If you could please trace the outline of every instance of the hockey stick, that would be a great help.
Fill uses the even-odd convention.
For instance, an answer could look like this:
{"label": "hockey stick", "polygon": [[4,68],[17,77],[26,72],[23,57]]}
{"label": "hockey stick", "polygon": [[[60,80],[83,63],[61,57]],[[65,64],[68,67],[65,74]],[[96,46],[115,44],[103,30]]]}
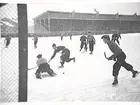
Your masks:
{"label": "hockey stick", "polygon": [[107,60],[109,59],[106,55],[106,53],[104,51],[104,55]]}
{"label": "hockey stick", "polygon": [[30,68],[27,70],[31,70],[39,66],[35,66],[35,67]]}

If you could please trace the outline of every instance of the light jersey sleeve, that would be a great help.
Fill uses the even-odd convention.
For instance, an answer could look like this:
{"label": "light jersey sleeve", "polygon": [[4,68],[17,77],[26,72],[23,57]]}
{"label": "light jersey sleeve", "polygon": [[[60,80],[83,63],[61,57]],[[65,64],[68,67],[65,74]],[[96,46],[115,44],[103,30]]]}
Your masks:
{"label": "light jersey sleeve", "polygon": [[107,44],[108,44],[109,48],[114,55],[115,57],[119,55],[119,54],[123,52],[121,48],[114,42],[113,41],[109,41]]}
{"label": "light jersey sleeve", "polygon": [[47,60],[44,58],[39,58],[36,62],[37,66],[41,65],[39,64],[47,63]]}

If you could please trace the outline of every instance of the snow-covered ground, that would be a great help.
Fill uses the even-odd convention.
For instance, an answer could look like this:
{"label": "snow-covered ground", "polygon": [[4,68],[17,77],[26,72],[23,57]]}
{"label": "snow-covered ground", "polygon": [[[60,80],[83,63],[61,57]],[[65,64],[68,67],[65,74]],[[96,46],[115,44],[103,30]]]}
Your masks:
{"label": "snow-covered ground", "polygon": [[[32,38],[29,38],[28,49],[28,63],[29,68],[36,66],[37,54],[43,54],[43,56],[49,60],[53,53],[52,44],[56,42],[56,45],[63,45],[70,49],[71,53],[71,57],[76,57],[76,62],[71,61],[70,63],[65,63],[65,67],[61,69],[58,69],[60,58],[60,53],[56,55],[56,56],[50,63],[51,68],[58,74],[54,77],[50,77],[44,73],[42,79],[36,79],[34,74],[37,69],[30,70],[28,73],[28,102],[36,102],[69,101],[107,101],[129,101],[140,102],[140,76],[138,76],[134,80],[131,73],[127,71],[122,67],[119,74],[119,85],[116,87],[112,87],[113,78],[112,73],[112,68],[114,61],[109,61],[105,59],[103,52],[106,52],[108,56],[112,54],[108,48],[106,44],[103,43],[103,40],[101,40],[101,35],[95,36],[96,40],[96,45],[95,45],[93,54],[91,55],[87,52],[83,53],[79,52],[80,42],[80,36],[73,36],[71,41],[68,37],[64,37],[62,42],[59,37],[55,37],[39,38],[38,44],[38,48],[34,50],[33,42]],[[139,66],[140,58],[139,54],[140,52],[140,33],[133,34],[122,34],[122,38],[120,41],[120,46],[123,50],[126,53],[127,57],[126,61],[134,66],[134,70],[135,69],[140,71],[140,64]]]}
{"label": "snow-covered ground", "polygon": [[[104,56],[105,51],[108,56],[112,54],[108,48],[109,47],[105,44],[101,38],[102,35],[96,35],[95,37],[96,41],[96,45],[95,45],[93,54],[90,56],[89,51],[84,53],[79,51],[80,43],[80,36],[73,36],[71,41],[69,37],[64,37],[62,42],[59,37],[45,37],[39,38],[38,45],[37,43],[38,48],[34,50],[33,38],[29,38],[28,43],[28,68],[32,68],[32,67],[36,66],[36,60],[37,60],[36,56],[41,53],[48,61],[53,53],[52,44],[56,42],[56,45],[63,45],[70,49],[71,53],[71,57],[76,57],[76,62],[71,61],[70,63],[65,63],[65,68],[58,69],[60,58],[61,53],[58,53],[54,59],[50,63],[51,68],[58,74],[54,77],[49,77],[47,73],[42,74],[44,78],[40,79],[36,79],[35,76],[36,69],[28,70],[28,102],[72,102],[83,101],[81,102],[99,101],[103,102],[104,101],[118,102],[118,101],[122,102],[126,101],[130,102],[140,102],[140,76],[138,76],[134,79],[132,78],[132,74],[123,68],[121,68],[119,75],[119,85],[116,87],[112,87],[113,78],[112,73],[112,68],[114,61],[110,61],[106,60]],[[4,49],[4,47],[1,43],[2,63],[2,67],[1,67],[3,71],[0,71],[4,77],[1,79],[6,81],[9,80],[11,84],[11,87],[6,87],[10,85],[4,83],[6,82],[0,82],[1,88],[4,84],[4,90],[0,92],[7,91],[3,93],[7,95],[16,91],[18,92],[18,77],[17,79],[18,73],[18,42],[16,38],[12,38],[11,43],[8,49]],[[140,33],[133,34],[122,34],[122,38],[120,41],[120,46],[123,50],[126,53],[127,57],[126,61],[134,66],[134,69],[140,71],[140,55],[139,57],[140,49]],[[17,80],[12,80],[11,78],[12,74]],[[16,92],[16,97],[13,97],[16,101],[18,96]],[[6,70],[13,71],[8,74]],[[5,39],[1,39],[2,43]],[[11,97],[8,99],[12,99],[12,96]],[[7,98],[10,96],[6,97]]]}

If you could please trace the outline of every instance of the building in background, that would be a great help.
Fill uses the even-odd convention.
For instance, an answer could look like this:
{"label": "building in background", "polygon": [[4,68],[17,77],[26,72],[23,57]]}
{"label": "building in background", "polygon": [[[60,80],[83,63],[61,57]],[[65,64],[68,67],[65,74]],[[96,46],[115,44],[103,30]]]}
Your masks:
{"label": "building in background", "polygon": [[13,20],[6,17],[4,18],[2,18],[1,21],[1,35],[2,37],[5,36],[9,35],[14,37],[17,36],[18,30],[18,26],[17,22],[13,21]]}
{"label": "building in background", "polygon": [[126,33],[140,32],[140,16],[135,14],[133,15],[119,15],[119,13],[113,14],[102,14],[84,13],[78,13],[74,11],[72,12],[67,12],[51,11],[47,11],[38,16],[33,19],[34,21],[34,31],[36,34],[45,35],[61,35],[59,34],[68,35],[69,33],[78,34],[87,33],[87,31],[91,31],[91,32],[96,34],[111,33],[117,32]]}
{"label": "building in background", "polygon": [[[0,23],[1,29],[1,36],[4,37],[8,35],[12,36],[13,37],[17,37],[18,33],[17,35],[18,31],[18,24],[17,19],[11,19],[6,17],[1,19],[1,25]],[[32,36],[34,33],[34,26],[32,25],[30,26],[28,26],[28,34],[29,32],[28,36]]]}

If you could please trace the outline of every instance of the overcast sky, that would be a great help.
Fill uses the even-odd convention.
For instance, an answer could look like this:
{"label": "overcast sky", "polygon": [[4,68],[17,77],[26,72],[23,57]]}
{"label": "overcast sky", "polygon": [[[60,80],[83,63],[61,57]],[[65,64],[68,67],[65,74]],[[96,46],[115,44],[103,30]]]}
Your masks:
{"label": "overcast sky", "polygon": [[105,14],[117,14],[115,13],[119,12],[119,14],[129,15],[133,15],[134,13],[138,13],[136,14],[140,15],[140,0],[1,0],[1,2],[16,3],[27,3],[28,15],[28,21],[31,21],[32,23],[32,19],[37,16],[48,10],[58,11],[62,11],[71,12],[74,10],[76,11],[74,12],[91,13],[95,13],[94,8],[100,12],[98,13]]}

